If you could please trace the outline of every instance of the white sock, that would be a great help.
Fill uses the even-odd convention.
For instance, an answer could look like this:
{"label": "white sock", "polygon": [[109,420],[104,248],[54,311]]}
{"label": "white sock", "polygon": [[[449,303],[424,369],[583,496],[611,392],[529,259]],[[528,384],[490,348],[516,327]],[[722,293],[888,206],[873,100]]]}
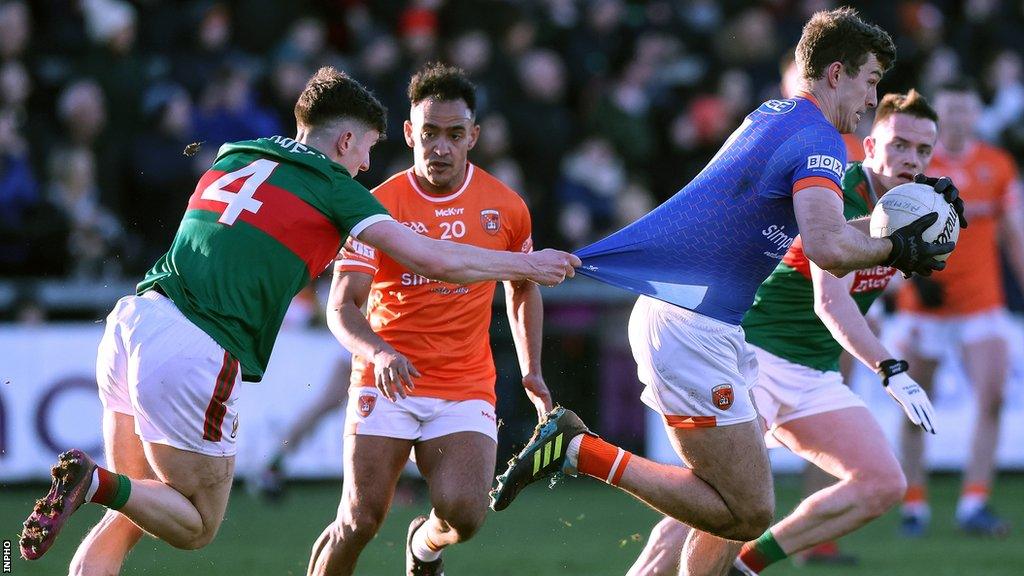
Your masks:
{"label": "white sock", "polygon": [[927,522],[930,520],[930,509],[929,504],[925,501],[914,501],[903,503],[901,509],[902,515],[907,516],[913,516]]}
{"label": "white sock", "polygon": [[433,550],[428,546],[426,537],[427,531],[424,524],[415,532],[412,539],[411,548],[415,557],[426,562],[430,562],[438,559],[441,554],[441,550]]}
{"label": "white sock", "polygon": [[984,507],[988,500],[987,495],[977,494],[967,494],[961,496],[957,505],[956,516],[957,520],[963,520],[971,516]]}
{"label": "white sock", "polygon": [[570,441],[566,449],[566,460],[569,469],[565,471],[574,476],[578,467],[578,458],[583,435],[579,434]]}
{"label": "white sock", "polygon": [[91,482],[86,494],[85,501],[89,502],[98,490],[99,485],[98,470],[98,466],[93,472]]}

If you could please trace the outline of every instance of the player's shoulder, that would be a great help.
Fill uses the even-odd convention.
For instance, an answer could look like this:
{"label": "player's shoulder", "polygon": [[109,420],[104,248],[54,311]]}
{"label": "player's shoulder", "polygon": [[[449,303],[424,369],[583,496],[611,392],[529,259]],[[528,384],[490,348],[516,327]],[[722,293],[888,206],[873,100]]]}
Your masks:
{"label": "player's shoulder", "polygon": [[1016,163],[1012,154],[1007,150],[998,146],[979,140],[976,144],[975,158],[985,158],[1001,167],[1010,168],[1016,168]]}
{"label": "player's shoulder", "polygon": [[401,195],[414,190],[413,185],[410,179],[411,173],[411,168],[394,174],[370,191],[379,199]]}
{"label": "player's shoulder", "polygon": [[482,196],[492,202],[497,201],[514,205],[525,207],[525,203],[520,194],[496,177],[477,165],[470,163],[468,167],[468,188],[473,190],[478,196]]}

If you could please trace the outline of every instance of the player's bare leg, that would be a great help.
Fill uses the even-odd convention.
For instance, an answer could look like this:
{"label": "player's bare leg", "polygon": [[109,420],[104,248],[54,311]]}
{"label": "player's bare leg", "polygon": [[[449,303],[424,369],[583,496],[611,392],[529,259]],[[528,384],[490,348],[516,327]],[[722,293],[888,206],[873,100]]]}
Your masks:
{"label": "player's bare leg", "polygon": [[[927,472],[924,459],[924,432],[906,419],[902,419],[899,441],[900,459],[908,486],[901,511],[901,529],[904,534],[911,537],[923,536],[930,518],[930,511],[927,500]],[[937,361],[920,356],[911,349],[907,349],[902,351],[909,364],[909,375],[931,396],[934,376],[938,366]]]}
{"label": "player's bare leg", "polygon": [[[802,551],[794,557],[794,563],[801,564],[832,565],[854,565],[858,563],[858,558],[841,550],[836,540],[829,540]],[[814,465],[809,465],[804,468],[803,474],[803,497],[805,498],[836,483],[836,478]],[[840,371],[844,384],[851,382],[855,367],[860,364],[850,353],[844,350],[839,357]],[[877,336],[880,332],[880,326],[877,320],[871,313],[864,317],[873,332]]]}
{"label": "player's bare leg", "polygon": [[619,486],[660,511],[694,527],[687,537],[681,556],[681,574],[708,575],[725,574],[743,541],[755,538],[770,526],[774,511],[774,492],[769,464],[759,421],[714,428],[681,429],[666,427],[674,448],[690,469],[658,464],[633,457],[623,474]]}
{"label": "player's bare leg", "polygon": [[718,427],[680,429],[666,427],[674,448],[690,468],[660,464],[631,454],[593,435],[573,412],[557,406],[538,427],[526,448],[511,460],[507,471],[498,477],[498,486],[491,492],[494,510],[505,510],[526,485],[559,473],[586,474],[623,489],[666,515],[676,518],[697,529],[688,539],[688,551],[701,553],[684,558],[685,568],[696,574],[717,574],[720,566],[727,568],[741,543],[762,534],[772,522],[774,511],[774,490],[760,422],[752,421]]}
{"label": "player's bare leg", "polygon": [[1007,342],[1002,338],[995,337],[964,345],[962,357],[967,374],[974,387],[977,401],[974,428],[971,444],[971,454],[963,474],[963,488],[956,514],[961,527],[969,532],[985,535],[1003,536],[1009,529],[1008,524],[994,516],[987,508],[987,499],[993,483],[995,471],[995,454],[997,449],[1006,381],[1009,370],[1009,355]]}
{"label": "player's bare leg", "polygon": [[[118,511],[108,510],[79,546],[71,562],[69,572],[70,576],[105,576],[119,574],[124,560],[128,553],[144,534],[134,523]],[[106,461],[111,467],[111,471],[134,478],[156,479],[155,474],[146,459],[141,440],[135,433],[133,416],[108,410],[104,411],[103,426]]]}
{"label": "player's bare leg", "polygon": [[349,575],[353,573],[360,553],[378,531],[388,512],[398,478],[408,458],[413,445],[413,441],[386,437],[350,434],[345,437],[344,477],[342,494],[337,517],[322,533],[313,546],[307,574],[321,576]]}
{"label": "player's bare leg", "polygon": [[664,517],[652,530],[647,543],[639,556],[625,576],[676,576],[679,572],[682,546],[692,528],[670,517]]}
{"label": "player's bare leg", "polygon": [[488,506],[488,492],[492,484],[496,455],[496,442],[487,435],[477,432],[457,432],[419,443],[415,446],[417,463],[429,486],[432,509],[429,517],[413,536],[411,551],[420,562],[436,561],[445,547],[472,538],[483,524]]}
{"label": "player's bare leg", "polygon": [[[889,449],[883,432],[866,407],[852,407],[793,420],[776,428],[774,434],[789,449],[840,480],[836,483],[806,498],[793,512],[770,528],[771,536],[783,552],[789,555],[852,532],[896,505],[905,492],[906,484],[898,462]],[[765,559],[754,542],[745,546],[739,559],[756,571],[763,569]]]}
{"label": "player's bare leg", "polygon": [[235,457],[214,457],[191,452],[160,444],[144,442],[143,447],[147,459],[158,480],[131,479],[131,496],[120,512],[145,531],[180,549],[200,549],[213,540],[223,519],[231,489],[235,461]]}

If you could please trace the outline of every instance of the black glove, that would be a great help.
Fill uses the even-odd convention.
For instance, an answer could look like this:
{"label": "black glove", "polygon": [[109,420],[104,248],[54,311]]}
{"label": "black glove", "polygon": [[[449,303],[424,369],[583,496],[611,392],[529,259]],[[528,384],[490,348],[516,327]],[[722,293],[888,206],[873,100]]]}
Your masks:
{"label": "black glove", "polygon": [[928,309],[933,309],[941,307],[944,304],[945,294],[943,286],[938,282],[922,276],[914,276],[911,280],[917,292],[923,306]]}
{"label": "black glove", "polygon": [[964,214],[964,202],[959,196],[959,192],[956,186],[952,183],[951,179],[945,176],[937,178],[929,177],[921,173],[914,175],[914,182],[917,183],[932,186],[936,193],[942,195],[947,202],[952,205],[958,216],[961,228],[968,228],[968,223]]}
{"label": "black glove", "polygon": [[946,262],[935,260],[935,256],[951,252],[956,244],[952,242],[941,243],[933,242],[926,242],[921,236],[922,232],[936,222],[939,214],[932,212],[897,230],[887,237],[893,245],[892,249],[884,265],[895,267],[903,273],[905,278],[909,278],[915,273],[928,277],[935,270],[943,270]]}

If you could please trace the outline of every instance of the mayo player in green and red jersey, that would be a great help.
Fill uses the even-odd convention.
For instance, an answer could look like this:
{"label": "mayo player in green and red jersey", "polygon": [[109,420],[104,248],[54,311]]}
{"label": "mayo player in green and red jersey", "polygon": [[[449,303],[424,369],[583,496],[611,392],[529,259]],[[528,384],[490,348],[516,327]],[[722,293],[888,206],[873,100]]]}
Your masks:
{"label": "mayo player in green and red jersey", "polygon": [[553,250],[525,253],[489,250],[423,237],[400,223],[352,176],[369,168],[369,152],[385,130],[385,110],[369,91],[347,75],[325,66],[312,77],[296,103],[297,135],[226,144],[194,190],[171,248],[146,275],[134,295],[121,298],[109,315],[98,353],[97,376],[103,408],[106,468],[99,467],[80,449],[60,455],[49,493],[38,501],[21,534],[21,552],[28,560],[42,557],[72,513],[87,500],[110,509],[79,547],[69,571],[74,574],[117,574],[125,556],[145,531],[181,549],[200,549],[213,539],[223,518],[233,479],[239,381],[261,380],[286,310],[294,295],[333,262],[347,236],[380,249],[419,275],[459,284],[489,280],[528,280],[551,286],[572,275],[577,257]]}
{"label": "mayo player in green and red jersey", "polygon": [[[752,392],[759,413],[766,423],[768,446],[785,446],[840,481],[809,496],[788,516],[770,527],[761,537],[744,545],[730,574],[759,574],[766,566],[782,558],[853,531],[899,503],[906,485],[903,473],[879,425],[859,397],[843,383],[838,360],[843,349],[879,373],[887,389],[902,406],[911,420],[928,431],[934,431],[934,420],[926,394],[906,373],[906,362],[894,359],[874,334],[863,316],[882,292],[896,270],[885,265],[868,268],[839,279],[823,271],[804,256],[799,236],[773,273],[763,282],[741,324],[757,357],[759,376]],[[925,99],[913,89],[907,94],[888,94],[879,102],[871,134],[864,140],[865,161],[849,165],[843,180],[845,218],[866,220],[879,196],[895,186],[906,183],[928,166],[937,137],[937,115]],[[654,529],[650,541],[630,572],[630,576],[676,574],[681,543],[690,528],[668,517]]]}

